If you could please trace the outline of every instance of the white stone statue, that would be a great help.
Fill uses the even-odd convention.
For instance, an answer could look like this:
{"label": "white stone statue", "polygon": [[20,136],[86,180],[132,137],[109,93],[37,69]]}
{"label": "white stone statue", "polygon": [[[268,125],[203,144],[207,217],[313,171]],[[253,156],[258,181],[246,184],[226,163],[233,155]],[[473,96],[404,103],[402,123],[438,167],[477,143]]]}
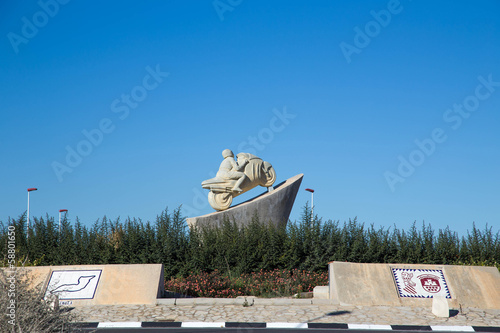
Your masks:
{"label": "white stone statue", "polygon": [[202,182],[202,187],[210,190],[208,200],[211,206],[216,210],[220,211],[228,209],[232,202],[233,197],[235,197],[250,190],[259,185],[270,188],[276,180],[276,174],[274,169],[270,163],[263,160],[254,155],[247,153],[238,153],[236,162],[232,150],[227,149],[222,152],[224,158],[217,173],[215,178],[209,179]]}

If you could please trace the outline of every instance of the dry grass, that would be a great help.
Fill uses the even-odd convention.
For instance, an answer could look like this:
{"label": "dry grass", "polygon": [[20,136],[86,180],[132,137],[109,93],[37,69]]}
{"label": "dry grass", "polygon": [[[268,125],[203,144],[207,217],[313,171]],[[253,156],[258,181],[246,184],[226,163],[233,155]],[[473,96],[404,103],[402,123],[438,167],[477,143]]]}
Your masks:
{"label": "dry grass", "polygon": [[43,297],[42,285],[32,286],[32,278],[28,272],[23,267],[19,267],[12,271],[5,269],[0,269],[0,332],[11,333],[34,333],[57,332],[70,332],[69,323],[78,319],[69,310],[56,308],[53,303],[44,300]]}

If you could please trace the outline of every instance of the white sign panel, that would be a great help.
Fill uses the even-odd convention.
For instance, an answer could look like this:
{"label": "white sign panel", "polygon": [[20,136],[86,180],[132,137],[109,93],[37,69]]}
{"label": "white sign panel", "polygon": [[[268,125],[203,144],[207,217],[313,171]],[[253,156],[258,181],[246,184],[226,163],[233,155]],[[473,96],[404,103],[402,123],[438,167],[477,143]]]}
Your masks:
{"label": "white sign panel", "polygon": [[59,295],[59,300],[82,299],[93,299],[100,277],[102,270],[69,270],[65,271],[53,271],[52,273],[46,290],[45,297],[52,295]]}
{"label": "white sign panel", "polygon": [[398,291],[400,297],[427,298],[431,298],[435,296],[443,296],[447,298],[451,298],[451,296],[442,270],[410,269],[391,268]]}

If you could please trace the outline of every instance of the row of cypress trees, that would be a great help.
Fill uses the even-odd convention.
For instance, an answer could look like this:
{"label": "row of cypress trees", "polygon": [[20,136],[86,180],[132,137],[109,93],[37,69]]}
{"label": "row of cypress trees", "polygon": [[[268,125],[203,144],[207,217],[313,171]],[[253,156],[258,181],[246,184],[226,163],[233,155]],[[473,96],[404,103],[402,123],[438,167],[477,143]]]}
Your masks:
{"label": "row of cypress trees", "polygon": [[16,236],[16,258],[21,262],[39,265],[120,264],[149,263],[164,263],[166,277],[185,276],[193,272],[218,270],[230,275],[265,270],[298,268],[302,270],[325,271],[329,260],[374,263],[409,263],[495,265],[500,268],[500,234],[487,226],[482,230],[473,225],[468,234],[461,237],[447,227],[436,232],[429,224],[422,223],[420,229],[415,222],[409,230],[368,226],[354,218],[342,224],[338,221],[323,221],[316,216],[311,219],[310,210],[306,204],[300,221],[289,222],[286,228],[278,228],[254,218],[252,223],[240,229],[234,221],[226,220],[221,228],[194,230],[188,229],[180,207],[171,212],[167,209],[158,215],[154,223],[144,222],[140,219],[112,220],[105,217],[96,221],[91,227],[86,227],[77,219],[73,225],[67,220],[62,221],[61,232],[53,217],[35,218],[27,236],[25,214],[0,225],[0,257],[6,265],[7,258],[8,226],[14,227]]}

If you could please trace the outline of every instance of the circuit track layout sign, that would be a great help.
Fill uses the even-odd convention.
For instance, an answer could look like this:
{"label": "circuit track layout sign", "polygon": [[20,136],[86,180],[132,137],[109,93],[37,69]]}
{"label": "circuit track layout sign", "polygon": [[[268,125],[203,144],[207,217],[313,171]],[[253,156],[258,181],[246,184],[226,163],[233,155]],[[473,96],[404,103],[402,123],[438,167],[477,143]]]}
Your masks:
{"label": "circuit track layout sign", "polygon": [[102,270],[66,270],[64,271],[53,271],[52,273],[46,290],[45,297],[48,297],[52,295],[57,295],[60,300],[89,299],[93,299],[97,288]]}

